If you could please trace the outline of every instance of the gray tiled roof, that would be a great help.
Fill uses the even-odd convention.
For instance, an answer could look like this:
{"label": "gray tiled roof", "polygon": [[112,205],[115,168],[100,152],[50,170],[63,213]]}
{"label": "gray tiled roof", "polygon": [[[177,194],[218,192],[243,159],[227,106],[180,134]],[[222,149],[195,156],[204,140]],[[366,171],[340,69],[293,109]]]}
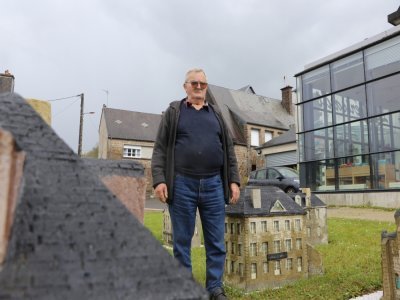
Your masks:
{"label": "gray tiled roof", "polygon": [[293,127],[289,129],[289,130],[265,143],[259,147],[257,148],[266,148],[281,145],[285,144],[294,143],[296,142],[296,131],[294,127]]}
{"label": "gray tiled roof", "polygon": [[[226,208],[226,215],[231,216],[267,216],[290,215],[303,215],[306,213],[302,207],[295,203],[295,201],[287,194],[277,187],[271,186],[248,186],[243,190],[241,191],[241,195],[239,200],[237,204],[233,205],[228,205]],[[251,197],[251,189],[261,189],[261,208],[253,208]],[[271,209],[274,205],[278,199],[282,205],[285,209],[285,211],[271,212]]]}
{"label": "gray tiled roof", "polygon": [[117,139],[148,141],[155,141],[158,128],[161,121],[161,114],[154,114],[131,111],[109,108],[103,108],[103,114],[106,124],[109,137]]}
{"label": "gray tiled roof", "polygon": [[[11,132],[19,151],[24,151],[25,155],[22,183],[20,187],[6,256],[0,270],[0,299],[42,299],[46,300],[71,299],[208,299],[208,295],[204,288],[194,281],[190,272],[176,261],[153,236],[111,193],[102,183],[96,174],[75,154],[22,98],[14,94],[0,94],[0,128]],[[131,170],[141,176],[144,168],[138,164]]]}
{"label": "gray tiled roof", "polygon": [[243,132],[237,132],[234,128],[233,122],[258,125],[280,129],[287,130],[289,129],[289,125],[294,123],[294,117],[288,113],[282,105],[281,100],[265,97],[248,92],[247,86],[244,90],[234,90],[209,84],[208,97],[219,106],[231,132],[232,136],[238,141],[246,141],[243,135]]}

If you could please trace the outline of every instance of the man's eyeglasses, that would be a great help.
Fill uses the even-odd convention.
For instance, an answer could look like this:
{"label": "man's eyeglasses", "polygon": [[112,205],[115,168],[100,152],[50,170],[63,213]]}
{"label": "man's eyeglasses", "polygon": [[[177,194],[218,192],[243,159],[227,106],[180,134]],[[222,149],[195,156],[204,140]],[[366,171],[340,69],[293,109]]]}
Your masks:
{"label": "man's eyeglasses", "polygon": [[207,82],[195,81],[187,81],[184,83],[190,83],[192,87],[193,88],[197,88],[200,84],[200,88],[202,89],[205,89],[208,85],[208,83]]}

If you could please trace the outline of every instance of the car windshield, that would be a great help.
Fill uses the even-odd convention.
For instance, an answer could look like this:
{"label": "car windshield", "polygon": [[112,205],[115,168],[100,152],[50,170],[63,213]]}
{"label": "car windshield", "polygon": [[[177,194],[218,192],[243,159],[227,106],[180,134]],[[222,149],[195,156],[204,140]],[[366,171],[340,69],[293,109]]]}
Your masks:
{"label": "car windshield", "polygon": [[298,173],[294,169],[286,168],[276,168],[284,177],[293,178],[297,178],[299,177]]}

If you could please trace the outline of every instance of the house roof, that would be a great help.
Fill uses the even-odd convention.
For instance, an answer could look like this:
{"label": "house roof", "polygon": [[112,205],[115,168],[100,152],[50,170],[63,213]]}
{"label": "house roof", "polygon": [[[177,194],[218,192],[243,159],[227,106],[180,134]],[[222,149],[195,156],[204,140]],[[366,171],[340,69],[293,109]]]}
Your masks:
{"label": "house roof", "polygon": [[266,148],[270,147],[287,144],[296,142],[296,131],[294,127],[291,127],[289,130],[265,143],[259,147],[256,148],[259,149]]}
{"label": "house roof", "polygon": [[[287,194],[277,187],[273,186],[247,186],[241,193],[238,203],[234,205],[230,205],[226,207],[226,214],[229,216],[270,216],[293,215],[303,215],[306,213],[303,208],[299,205]],[[251,196],[251,190],[260,188],[261,194],[261,208],[254,208],[252,203]],[[276,203],[277,200],[285,209],[281,211],[274,211],[273,208]]]}
{"label": "house roof", "polygon": [[[174,259],[150,233],[101,182],[96,173],[89,169],[84,161],[76,155],[23,99],[15,94],[0,94],[0,128],[11,133],[19,150],[25,153],[22,183],[19,189],[6,256],[0,271],[0,299],[208,299],[206,290],[193,280],[191,273]],[[130,169],[140,177],[143,173],[143,168],[138,162],[136,168]]]}
{"label": "house roof", "polygon": [[[327,206],[319,197],[314,194],[311,194],[311,207],[325,207]],[[301,199],[302,207],[306,208],[306,201],[305,199],[306,195],[305,193],[297,192],[299,193],[294,193],[288,194],[294,201],[297,194],[298,195],[302,198]]]}
{"label": "house roof", "polygon": [[111,108],[103,108],[102,113],[107,127],[108,137],[119,139],[149,141],[155,141],[159,125],[161,121],[161,114],[155,114],[131,111]]}
{"label": "house roof", "polygon": [[252,92],[255,92],[249,85],[239,90],[234,90],[210,84],[208,90],[208,98],[212,103],[216,103],[222,112],[224,118],[230,130],[234,140],[241,142],[246,142],[243,132],[237,131],[234,127],[234,123],[241,124],[251,124],[280,129],[287,130],[289,129],[289,125],[294,123],[294,117],[288,113],[282,105],[280,100],[258,95]]}

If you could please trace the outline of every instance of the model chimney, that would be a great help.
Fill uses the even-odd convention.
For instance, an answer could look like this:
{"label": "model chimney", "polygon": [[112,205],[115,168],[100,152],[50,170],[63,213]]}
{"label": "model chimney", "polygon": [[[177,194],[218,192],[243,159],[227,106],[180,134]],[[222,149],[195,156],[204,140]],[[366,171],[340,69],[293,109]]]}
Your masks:
{"label": "model chimney", "polygon": [[288,85],[288,86],[285,87],[281,89],[282,93],[282,105],[290,115],[294,115],[294,106],[292,102],[292,87]]}
{"label": "model chimney", "polygon": [[398,10],[388,15],[388,22],[393,25],[396,26],[400,24],[400,8],[399,6]]}
{"label": "model chimney", "polygon": [[253,206],[253,208],[261,208],[261,190],[259,189],[251,189],[251,198]]}
{"label": "model chimney", "polygon": [[0,73],[0,93],[13,92],[14,92],[14,77],[7,69],[4,73]]}

